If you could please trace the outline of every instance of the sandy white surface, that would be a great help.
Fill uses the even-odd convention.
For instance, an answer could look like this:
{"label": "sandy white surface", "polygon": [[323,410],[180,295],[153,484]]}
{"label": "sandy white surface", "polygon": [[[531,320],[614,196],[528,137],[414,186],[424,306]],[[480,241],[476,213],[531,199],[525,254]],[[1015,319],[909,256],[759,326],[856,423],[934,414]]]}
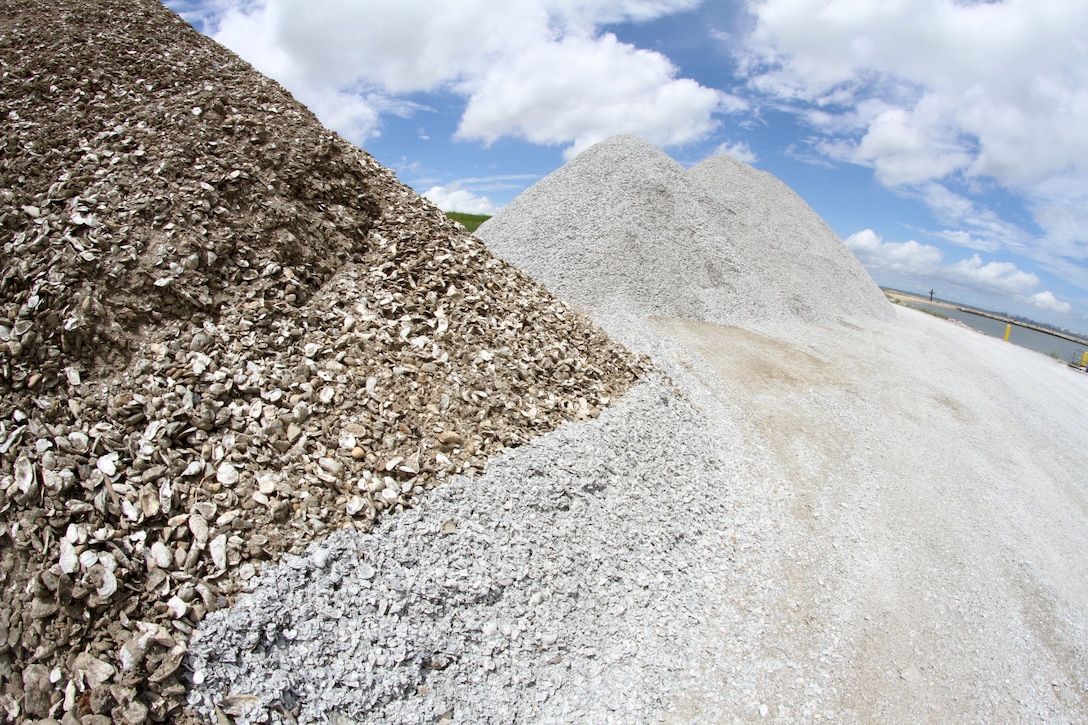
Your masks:
{"label": "sandy white surface", "polygon": [[[451,722],[812,722],[1077,722],[1088,712],[1088,501],[1088,376],[1049,358],[906,308],[895,307],[895,319],[870,325],[798,328],[788,340],[703,322],[658,317],[612,331],[634,347],[649,350],[677,386],[644,383],[598,421],[569,425],[494,463],[484,477],[457,482],[364,538],[325,542],[313,556],[264,571],[263,585],[245,605],[209,619],[191,660],[205,682],[192,698],[210,703],[225,694],[264,697],[254,718],[284,722],[276,708],[296,709],[304,721],[428,722],[445,716]],[[442,650],[454,655],[440,672],[418,665]],[[457,520],[458,534],[439,535],[449,520]],[[364,683],[342,684],[354,672]]]}
{"label": "sandy white surface", "polygon": [[911,310],[896,307],[896,320],[867,330],[809,330],[791,344],[702,323],[660,321],[656,327],[677,340],[676,365],[691,370],[693,388],[711,393],[710,416],[731,420],[750,443],[746,492],[736,499],[738,520],[758,521],[733,574],[720,584],[728,603],[708,628],[703,660],[694,663],[672,719],[683,721],[771,718],[783,721],[936,722],[1076,722],[1088,713],[1088,486],[1088,376],[1044,356]]}

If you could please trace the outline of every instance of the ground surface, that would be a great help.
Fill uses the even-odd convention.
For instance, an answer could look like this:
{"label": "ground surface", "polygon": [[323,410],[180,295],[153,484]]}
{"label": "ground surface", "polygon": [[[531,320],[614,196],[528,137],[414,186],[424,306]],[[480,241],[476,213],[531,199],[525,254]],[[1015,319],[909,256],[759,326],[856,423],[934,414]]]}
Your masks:
{"label": "ground surface", "polygon": [[[374,705],[342,692],[302,696],[301,712],[323,703],[357,721],[420,721],[442,714],[455,721],[876,722],[1078,722],[1088,713],[1088,559],[1088,483],[1082,444],[1088,432],[1088,377],[1048,358],[912,310],[897,307],[894,320],[869,326],[797,329],[789,340],[738,329],[669,318],[603,324],[633,348],[650,352],[679,388],[644,383],[598,421],[566,427],[490,466],[486,475],[424,501],[413,515],[380,527],[362,543],[332,545],[340,570],[332,587],[322,578],[287,607],[297,612],[341,589],[343,573],[363,569],[376,591],[395,591],[404,567],[442,566],[438,579],[419,573],[428,598],[406,595],[404,609],[443,600],[456,615],[443,626],[375,610],[365,595],[345,601],[339,625],[354,630],[412,628],[403,638],[374,634],[377,647],[441,646],[456,638],[458,655],[452,664]],[[282,594],[262,592],[243,618],[209,618],[208,640],[194,644],[198,669],[230,661],[218,676],[252,684],[301,664],[336,667],[336,657],[359,657],[316,632],[308,642],[255,646],[252,634],[284,626]],[[440,593],[467,550],[485,571],[524,570],[489,600],[458,602]],[[509,534],[493,547],[435,535],[449,520]],[[565,484],[571,506],[542,521],[540,500]],[[509,640],[473,622],[515,622]],[[283,689],[296,694],[315,689],[301,676]],[[264,574],[269,584],[290,575],[295,563]],[[202,692],[214,698],[226,681],[212,677]],[[582,489],[571,484],[592,479],[600,486]],[[407,669],[385,665],[377,676]]]}
{"label": "ground surface", "polygon": [[935,307],[955,309],[957,305],[939,300],[931,300],[925,296],[906,293],[895,291],[886,291],[885,294],[892,300],[900,304],[904,304],[923,303]]}
{"label": "ground surface", "polygon": [[[753,572],[740,577],[738,616],[746,609],[767,613],[764,635],[758,644],[736,636],[727,625],[708,637],[708,654],[731,665],[703,670],[708,693],[738,666],[752,685],[747,704],[737,691],[720,714],[758,713],[760,704],[789,721],[819,714],[858,721],[1078,721],[1088,710],[1088,662],[1084,648],[1088,593],[1085,587],[1088,502],[1082,440],[1088,432],[1088,377],[1044,357],[907,309],[897,309],[897,321],[874,332],[814,332],[810,344],[794,348],[741,331],[674,321],[658,321],[658,326],[683,346],[677,357],[698,371],[696,377],[767,454],[766,475],[754,477],[769,530]],[[707,704],[695,697],[684,711],[698,719]]]}

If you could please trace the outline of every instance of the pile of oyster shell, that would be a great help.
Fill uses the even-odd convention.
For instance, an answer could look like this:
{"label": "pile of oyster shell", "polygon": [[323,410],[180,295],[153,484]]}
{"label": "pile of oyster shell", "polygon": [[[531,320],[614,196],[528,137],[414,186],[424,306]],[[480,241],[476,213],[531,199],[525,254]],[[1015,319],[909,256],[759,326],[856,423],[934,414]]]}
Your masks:
{"label": "pile of oyster shell", "polygon": [[646,366],[446,218],[371,158],[326,130],[286,93],[154,2],[24,3],[0,41],[4,130],[0,229],[0,714],[12,721],[51,717],[71,723],[179,720],[187,684],[184,660],[188,637],[207,612],[228,605],[264,562],[339,527],[368,528],[375,517],[403,510],[447,476],[478,471],[490,457],[567,421],[588,418],[627,388]]}

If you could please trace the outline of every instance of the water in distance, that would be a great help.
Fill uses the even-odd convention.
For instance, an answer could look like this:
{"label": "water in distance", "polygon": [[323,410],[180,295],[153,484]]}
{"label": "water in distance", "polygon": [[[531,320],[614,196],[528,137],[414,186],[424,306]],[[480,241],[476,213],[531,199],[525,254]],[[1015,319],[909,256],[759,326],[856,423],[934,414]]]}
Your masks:
{"label": "water in distance", "polygon": [[[1076,357],[1076,362],[1081,361],[1078,352],[1088,351],[1088,344],[1077,343],[1056,336],[1020,326],[1014,323],[1011,330],[1009,342],[1019,345],[1050,356],[1056,356],[1067,363]],[[1007,323],[961,310],[927,305],[922,303],[912,303],[912,305],[951,319],[957,320],[978,331],[1000,338],[1004,338]]]}

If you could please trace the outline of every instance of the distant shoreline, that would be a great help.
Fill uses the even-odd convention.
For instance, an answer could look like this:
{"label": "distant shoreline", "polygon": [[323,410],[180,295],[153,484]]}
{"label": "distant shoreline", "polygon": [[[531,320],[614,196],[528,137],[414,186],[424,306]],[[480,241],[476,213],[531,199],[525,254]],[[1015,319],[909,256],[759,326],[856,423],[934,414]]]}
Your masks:
{"label": "distant shoreline", "polygon": [[924,296],[890,289],[882,288],[886,295],[900,302],[911,303],[915,302],[947,309],[954,309],[959,311],[984,317],[1056,337],[1075,343],[1088,346],[1088,339],[1061,331],[971,307],[963,305],[936,300],[931,300]]}
{"label": "distant shoreline", "polygon": [[958,305],[938,300],[931,300],[927,297],[910,293],[901,292],[896,290],[886,289],[882,288],[887,296],[896,298],[896,300],[903,302],[918,302],[937,307],[952,309],[959,309]]}

